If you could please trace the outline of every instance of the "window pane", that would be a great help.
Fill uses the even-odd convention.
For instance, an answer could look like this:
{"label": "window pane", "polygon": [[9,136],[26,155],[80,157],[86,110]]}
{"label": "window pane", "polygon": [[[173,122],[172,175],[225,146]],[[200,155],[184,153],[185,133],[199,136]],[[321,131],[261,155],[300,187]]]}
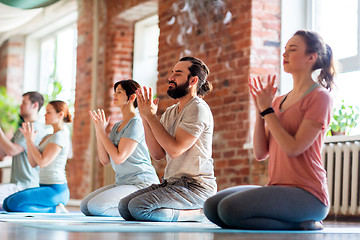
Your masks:
{"label": "window pane", "polygon": [[68,28],[58,34],[57,39],[57,75],[62,85],[62,91],[59,95],[59,99],[66,101],[70,101],[73,102],[75,97],[75,87],[76,57],[76,28]]}
{"label": "window pane", "polygon": [[40,88],[40,92],[44,93],[48,93],[49,91],[48,87],[49,85],[49,80],[51,77],[53,73],[55,61],[54,62],[55,52],[55,39],[53,38],[49,38],[41,43],[41,53],[40,74],[40,82],[39,86]]}
{"label": "window pane", "polygon": [[358,55],[358,0],[348,0],[344,1],[336,0],[315,0],[315,29],[333,49],[335,59],[342,59]]}
{"label": "window pane", "polygon": [[146,26],[144,35],[147,37],[144,45],[144,58],[156,58],[157,61],[158,51],[158,45],[159,31],[158,23],[154,23],[156,24]]}
{"label": "window pane", "polygon": [[134,56],[133,66],[133,79],[143,86],[152,87],[154,95],[156,93],[156,86],[158,74],[157,68],[158,56],[158,42],[160,30],[158,24],[158,16],[157,15],[145,19],[140,21],[135,24]]}
{"label": "window pane", "polygon": [[[52,95],[54,86],[51,77],[53,77],[61,83],[62,88],[60,93],[55,98],[58,100],[62,100],[68,103],[70,108],[70,112],[72,115],[74,111],[73,104],[75,100],[76,63],[77,31],[75,24],[53,34],[53,37],[45,38],[41,43],[41,53],[40,76],[40,92],[44,94],[48,94],[50,98],[49,100],[55,100]],[[52,76],[54,73],[56,69],[55,76]]]}
{"label": "window pane", "polygon": [[[359,104],[359,91],[360,85],[359,81],[360,77],[360,71],[354,71],[352,72],[342,73],[337,76],[335,80],[336,85],[334,89],[332,92],[334,96],[334,107],[338,108],[339,107],[340,107],[342,103],[341,101],[344,100],[346,104],[360,107]],[[351,130],[350,135],[360,135],[360,123],[357,124],[356,128],[355,128]]]}

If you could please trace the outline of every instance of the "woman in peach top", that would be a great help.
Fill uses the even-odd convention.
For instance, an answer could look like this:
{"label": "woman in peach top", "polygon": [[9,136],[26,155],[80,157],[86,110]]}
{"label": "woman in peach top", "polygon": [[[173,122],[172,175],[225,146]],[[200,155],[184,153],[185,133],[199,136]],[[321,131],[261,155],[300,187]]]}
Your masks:
{"label": "woman in peach top", "polygon": [[[266,87],[260,80],[260,77],[249,79],[249,88],[257,109],[256,121],[254,135],[254,155],[257,160],[263,160],[269,157],[269,182],[265,187],[255,186],[239,186],[223,190],[205,202],[204,211],[206,216],[213,222],[222,227],[229,228],[268,230],[318,230],[323,228],[321,221],[327,216],[329,209],[329,199],[327,185],[326,172],[321,161],[321,148],[323,144],[325,133],[331,117],[332,107],[332,101],[329,91],[333,81],[334,71],[331,48],[323,42],[322,38],[316,33],[308,31],[297,31],[286,45],[283,64],[285,72],[292,74],[293,82],[293,88],[288,94],[278,97],[274,97],[277,89],[274,85],[275,76],[268,76]],[[317,81],[312,80],[312,72],[321,69]]]}

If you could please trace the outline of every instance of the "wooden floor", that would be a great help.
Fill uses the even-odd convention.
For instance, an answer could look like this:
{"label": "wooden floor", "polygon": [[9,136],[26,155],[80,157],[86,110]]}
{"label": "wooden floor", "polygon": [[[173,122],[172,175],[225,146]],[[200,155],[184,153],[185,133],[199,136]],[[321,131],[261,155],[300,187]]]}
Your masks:
{"label": "wooden floor", "polygon": [[[272,234],[250,233],[243,234],[225,233],[173,233],[169,232],[159,233],[128,233],[106,232],[70,232],[62,231],[46,230],[24,226],[20,223],[0,222],[0,240],[14,240],[23,240],[27,239],[31,240],[35,239],[48,240],[84,240],[109,240],[116,239],[133,240],[137,239],[146,240],[222,240],[291,240],[318,240],[322,239],[327,240],[340,240],[344,239],[351,240],[360,239],[360,234],[282,234],[276,233]],[[350,227],[360,227],[360,222],[345,222],[325,221],[325,227],[337,227],[341,228]]]}

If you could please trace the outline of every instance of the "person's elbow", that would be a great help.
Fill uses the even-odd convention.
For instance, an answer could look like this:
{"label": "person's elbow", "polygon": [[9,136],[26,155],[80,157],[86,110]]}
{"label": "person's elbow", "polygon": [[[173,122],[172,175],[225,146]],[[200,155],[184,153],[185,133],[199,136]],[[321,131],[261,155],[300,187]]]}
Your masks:
{"label": "person's elbow", "polygon": [[179,157],[180,157],[181,154],[173,153],[171,154],[167,154],[171,157],[169,158],[175,159]]}
{"label": "person's elbow", "polygon": [[127,157],[122,154],[119,154],[119,155],[113,158],[114,163],[117,165],[121,164],[126,161]]}
{"label": "person's elbow", "polygon": [[35,166],[32,167],[40,166],[39,167],[39,168],[43,168],[49,165],[49,164],[53,161],[45,158],[42,158],[41,160],[34,163]]}
{"label": "person's elbow", "polygon": [[158,151],[156,152],[151,152],[150,154],[152,159],[155,160],[160,160],[164,159],[166,155],[164,151]]}
{"label": "person's elbow", "polygon": [[4,151],[7,156],[11,156],[12,157],[17,155],[25,151],[25,149],[21,146],[17,144],[13,144],[8,147],[4,148]]}
{"label": "person's elbow", "polygon": [[171,157],[169,158],[175,159],[180,157],[184,152],[184,151],[179,150],[175,148],[173,148],[168,152],[166,153]]}
{"label": "person's elbow", "polygon": [[299,149],[290,149],[286,151],[286,155],[290,158],[293,158],[298,156],[303,153],[303,151]]}
{"label": "person's elbow", "polygon": [[263,161],[267,159],[268,158],[268,154],[262,153],[264,154],[254,153],[254,158],[258,161]]}
{"label": "person's elbow", "polygon": [[305,151],[303,147],[301,147],[297,144],[293,144],[292,146],[285,147],[284,150],[287,156],[290,158],[296,157],[303,153]]}
{"label": "person's elbow", "polygon": [[47,164],[45,164],[41,163],[36,165],[34,164],[31,166],[34,167],[39,166],[39,168],[43,168],[47,166]]}
{"label": "person's elbow", "polygon": [[267,148],[259,148],[254,146],[253,153],[254,158],[258,161],[262,161],[267,159],[269,155],[269,152]]}
{"label": "person's elbow", "polygon": [[7,149],[6,148],[5,153],[7,156],[11,156],[12,157],[17,155],[21,153],[23,151],[18,151],[17,149],[13,149],[11,148],[12,149]]}
{"label": "person's elbow", "polygon": [[30,162],[30,166],[33,168],[37,167],[38,165],[41,169],[42,167],[41,168],[38,164],[31,162]]}

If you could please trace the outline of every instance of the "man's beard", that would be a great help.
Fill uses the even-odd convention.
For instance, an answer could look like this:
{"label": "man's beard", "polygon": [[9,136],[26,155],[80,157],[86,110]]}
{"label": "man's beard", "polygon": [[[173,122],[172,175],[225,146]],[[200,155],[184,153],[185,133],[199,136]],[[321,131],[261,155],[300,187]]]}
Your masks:
{"label": "man's beard", "polygon": [[29,114],[25,113],[20,111],[19,115],[22,119],[27,118]]}
{"label": "man's beard", "polygon": [[171,81],[168,83],[173,83],[175,85],[174,88],[168,88],[167,93],[171,98],[176,99],[183,97],[188,94],[190,90],[189,89],[189,78],[188,78],[187,82],[183,84],[178,86],[175,82]]}

